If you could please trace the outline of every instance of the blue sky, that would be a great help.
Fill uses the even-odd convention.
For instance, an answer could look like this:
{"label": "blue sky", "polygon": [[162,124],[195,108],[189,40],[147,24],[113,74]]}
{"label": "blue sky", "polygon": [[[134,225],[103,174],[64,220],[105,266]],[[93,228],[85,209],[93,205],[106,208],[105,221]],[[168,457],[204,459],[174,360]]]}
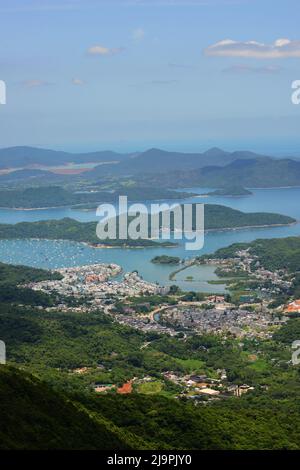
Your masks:
{"label": "blue sky", "polygon": [[185,1],[167,0],[161,1],[131,0],[0,0],[1,31],[0,78],[7,83],[7,105],[0,105],[0,146],[21,145],[34,145],[76,151],[108,148],[126,151],[140,150],[154,146],[168,149],[194,151],[216,146],[231,149],[246,148],[267,153],[300,154],[300,107],[291,103],[291,82],[300,78],[300,55],[299,0],[201,0]]}

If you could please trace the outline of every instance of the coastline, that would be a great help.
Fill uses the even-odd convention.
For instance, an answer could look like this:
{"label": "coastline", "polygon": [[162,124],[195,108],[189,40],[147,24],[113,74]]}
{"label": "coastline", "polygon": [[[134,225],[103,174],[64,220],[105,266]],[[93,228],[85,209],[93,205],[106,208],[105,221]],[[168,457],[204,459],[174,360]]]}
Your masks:
{"label": "coastline", "polygon": [[208,194],[205,194],[197,196],[197,197],[210,198],[242,198],[249,197],[253,196],[253,193],[249,194],[233,195],[228,194],[226,195],[212,194],[206,193]]}
{"label": "coastline", "polygon": [[[68,209],[79,210],[85,212],[92,212],[98,207],[96,206],[92,208],[86,207],[86,204],[71,205],[69,204],[67,205],[52,206],[40,207],[18,207],[0,206],[0,210],[26,211],[38,211],[50,209]],[[177,199],[182,200],[188,199],[191,197],[203,199],[208,199],[212,197],[229,198],[233,198],[250,197],[254,194],[236,195],[215,195],[207,193],[202,194],[196,193],[191,193],[183,197]],[[254,187],[246,188],[251,191],[260,190],[265,190],[294,189],[300,189],[300,185],[295,186],[294,185],[290,186]],[[166,201],[167,199],[162,198],[158,199],[150,199],[149,202],[153,202]],[[186,188],[179,188],[178,191],[179,193]],[[196,189],[192,187],[186,189]],[[174,197],[174,202],[176,199]],[[101,204],[101,202],[98,203]]]}
{"label": "coastline", "polygon": [[[66,242],[80,244],[96,249],[145,249],[168,248],[176,248],[179,243],[175,243],[164,245],[158,241],[152,245],[137,245],[135,246],[121,243],[123,244],[118,245],[101,243],[97,244],[95,242],[79,241],[66,238],[65,239],[57,238],[45,238],[31,237],[17,238],[19,237],[12,238],[8,238],[2,237],[0,241],[25,240],[45,241],[58,242]],[[237,231],[253,229],[266,228],[287,227],[300,224],[300,220],[295,220],[297,221],[287,224],[278,224],[246,226],[230,228],[208,229],[204,231],[205,233],[214,232]]]}
{"label": "coastline", "polygon": [[261,225],[241,226],[239,227],[221,228],[205,229],[204,232],[214,232],[227,231],[244,230],[264,228],[287,227],[295,225],[298,225],[300,222],[300,220],[295,220],[294,222],[283,224],[267,224]]}
{"label": "coastline", "polygon": [[21,238],[15,237],[17,238],[0,238],[0,242],[3,241],[14,241],[12,240],[19,241],[35,241],[58,242],[65,242],[78,244],[87,246],[87,247],[95,249],[140,249],[171,248],[175,248],[179,245],[175,243],[171,245],[163,245],[158,242],[152,245],[135,245],[137,246],[125,244],[115,245],[111,245],[102,243],[96,244],[91,242],[83,241],[79,241],[68,239],[54,238],[50,238],[27,237]]}

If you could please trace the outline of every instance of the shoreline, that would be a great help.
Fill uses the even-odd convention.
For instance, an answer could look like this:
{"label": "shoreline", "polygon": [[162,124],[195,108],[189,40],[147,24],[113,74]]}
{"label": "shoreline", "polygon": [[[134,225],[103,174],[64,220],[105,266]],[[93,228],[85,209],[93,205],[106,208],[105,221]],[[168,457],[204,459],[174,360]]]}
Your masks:
{"label": "shoreline", "polygon": [[[78,206],[74,205],[47,206],[45,207],[18,207],[0,206],[1,210],[26,211],[38,211],[50,209],[65,209],[85,211],[87,212],[94,211],[97,207],[92,208],[84,207],[84,204],[79,204]],[[207,193],[200,194],[196,193],[191,193],[191,195],[187,194],[184,198],[177,198],[180,200],[189,199],[190,197],[199,198],[224,197],[233,198],[248,197],[253,196],[253,194],[247,195],[215,195]],[[265,190],[288,189],[300,189],[300,185],[296,186],[286,186],[264,187],[252,187],[246,188],[251,191],[260,190]],[[148,202],[154,201],[153,202],[169,200],[162,198],[158,199],[152,199]],[[196,189],[193,187],[189,188],[179,188],[178,192],[183,192],[184,189]],[[176,200],[176,198],[173,199]]]}
{"label": "shoreline", "polygon": [[249,194],[233,195],[226,195],[212,194],[206,193],[208,194],[204,194],[196,197],[211,198],[242,198],[249,197],[253,196],[253,193]]}
{"label": "shoreline", "polygon": [[21,238],[15,237],[17,238],[0,238],[0,244],[2,240],[3,241],[32,241],[61,242],[65,242],[78,244],[86,246],[90,248],[97,249],[139,249],[172,248],[176,248],[179,244],[166,245],[162,245],[158,242],[152,245],[127,245],[129,244],[116,245],[102,244],[104,243],[95,244],[91,242],[71,240],[72,239],[50,238],[52,239],[47,238],[27,237]]}
{"label": "shoreline", "polygon": [[300,222],[300,220],[294,220],[296,221],[290,223],[284,224],[269,224],[259,225],[247,226],[243,226],[227,228],[221,228],[205,229],[204,232],[212,232],[227,231],[231,231],[249,229],[269,228],[282,227],[289,227],[294,225],[298,225]]}
{"label": "shoreline", "polygon": [[[125,244],[115,245],[111,245],[103,243],[95,244],[94,242],[80,241],[70,239],[50,238],[27,237],[21,238],[4,238],[6,237],[0,239],[0,243],[2,241],[25,240],[59,242],[66,242],[79,244],[87,246],[91,248],[98,249],[146,249],[169,248],[175,248],[180,244],[175,243],[168,245],[163,245],[158,241],[152,245],[136,245],[136,246]],[[288,227],[299,224],[300,220],[298,220],[289,224],[274,224],[266,225],[250,226],[246,226],[230,228],[208,229],[203,232],[207,233],[216,232],[244,230],[265,228]]]}

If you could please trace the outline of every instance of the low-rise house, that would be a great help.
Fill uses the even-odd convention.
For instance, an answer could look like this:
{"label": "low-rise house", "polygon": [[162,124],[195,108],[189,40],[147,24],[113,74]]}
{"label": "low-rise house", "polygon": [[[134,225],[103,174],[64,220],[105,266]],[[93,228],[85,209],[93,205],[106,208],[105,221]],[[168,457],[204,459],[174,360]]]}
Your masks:
{"label": "low-rise house", "polygon": [[285,308],[284,312],[287,313],[300,313],[300,300],[296,300],[292,302]]}
{"label": "low-rise house", "polygon": [[209,388],[202,388],[204,389],[200,389],[199,392],[201,394],[209,396],[216,396],[220,394],[220,391]]}

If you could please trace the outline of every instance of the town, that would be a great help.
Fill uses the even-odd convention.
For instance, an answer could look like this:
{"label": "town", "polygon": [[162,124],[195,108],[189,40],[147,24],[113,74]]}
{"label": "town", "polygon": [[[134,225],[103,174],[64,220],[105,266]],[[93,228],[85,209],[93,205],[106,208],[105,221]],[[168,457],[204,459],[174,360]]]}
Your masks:
{"label": "town", "polygon": [[[229,295],[185,293],[175,286],[165,287],[145,281],[136,271],[125,274],[118,264],[97,264],[59,269],[55,271],[61,275],[60,279],[28,283],[26,287],[56,296],[59,304],[47,307],[46,311],[76,312],[80,313],[98,311],[110,316],[115,322],[149,334],[149,340],[142,345],[142,349],[147,348],[152,340],[162,334],[185,341],[194,335],[218,335],[224,339],[249,340],[270,340],[275,330],[287,321],[289,310],[300,309],[300,302],[293,301],[279,309],[269,309],[269,304],[276,294],[287,288],[292,282],[285,272],[270,272],[264,269],[257,260],[245,250],[237,253],[236,257],[224,260],[208,259],[204,262],[213,264],[225,275],[231,276],[235,273],[247,273],[246,283],[251,279],[268,280],[268,287],[258,295],[252,291],[245,295],[239,295],[234,302]],[[179,399],[191,400],[196,405],[233,396],[237,398],[254,389],[253,384],[242,383],[238,384],[228,380],[226,369],[214,370],[210,376],[197,368],[189,373],[181,373],[172,370],[162,371],[159,376],[143,375],[133,377],[121,384],[97,382],[89,384],[96,394],[114,393],[129,394],[135,391],[139,393],[160,393],[164,383],[174,384],[173,396]],[[81,367],[70,370],[71,374],[88,374],[90,367]],[[75,300],[78,304],[70,304],[70,299]]]}
{"label": "town", "polygon": [[[172,288],[164,287],[145,281],[137,272],[123,273],[121,267],[116,264],[96,264],[92,265],[66,268],[55,270],[61,275],[61,279],[36,282],[25,285],[36,291],[54,294],[58,299],[58,304],[45,309],[50,310],[87,312],[99,309],[113,317],[119,323],[147,332],[154,332],[168,334],[172,336],[184,333],[184,335],[208,333],[253,338],[270,338],[275,328],[287,320],[286,316],[267,308],[270,301],[270,291],[268,298],[264,292],[264,298],[254,297],[250,295],[239,295],[239,302],[235,303],[225,300],[226,295],[205,295],[201,301],[197,300],[185,301],[182,291],[176,288],[171,295]],[[268,273],[256,263],[256,269],[254,273],[249,270],[253,260],[245,250],[239,253],[237,258],[218,261],[218,265],[222,272],[245,271],[258,278],[271,276],[272,292],[275,285],[283,288],[291,282],[284,279],[277,273]],[[77,306],[68,302],[70,298],[78,302]],[[154,298],[158,300],[158,304],[151,303]],[[206,263],[212,263],[217,261],[208,259]],[[139,298],[139,302],[134,301]],[[286,308],[291,309],[291,305]]]}

